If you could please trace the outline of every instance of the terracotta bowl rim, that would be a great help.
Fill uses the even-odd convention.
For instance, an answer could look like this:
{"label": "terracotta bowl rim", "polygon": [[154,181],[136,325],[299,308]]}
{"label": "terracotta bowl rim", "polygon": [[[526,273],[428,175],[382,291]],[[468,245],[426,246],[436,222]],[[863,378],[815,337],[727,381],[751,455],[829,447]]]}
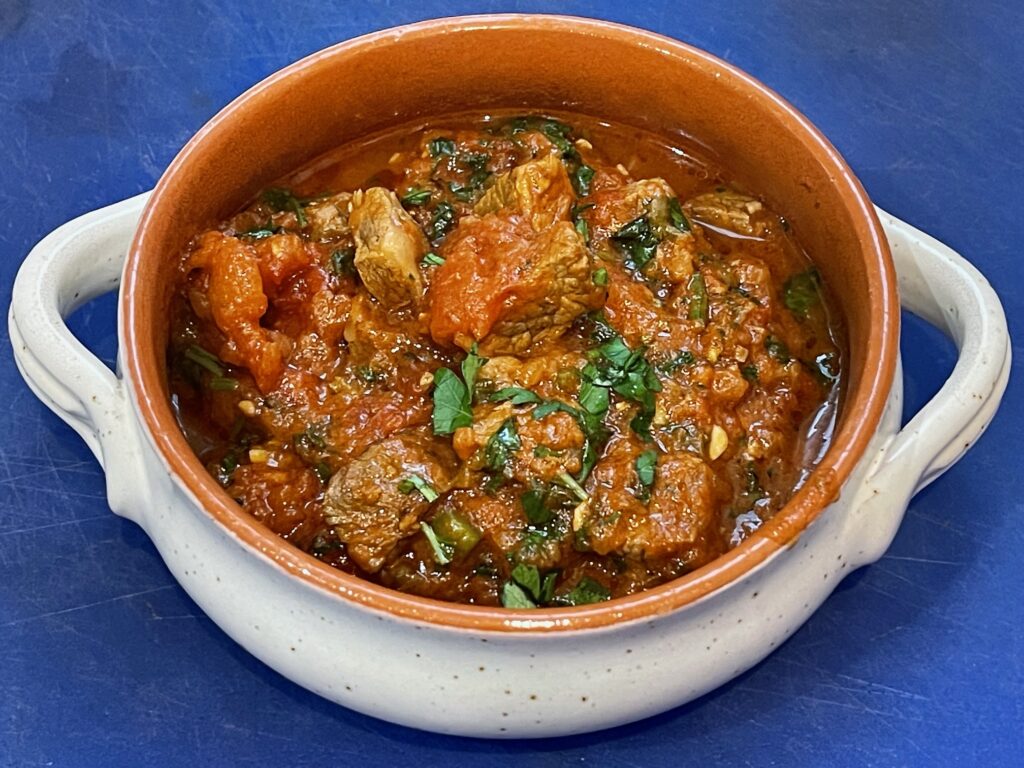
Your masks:
{"label": "terracotta bowl rim", "polygon": [[[149,439],[179,489],[242,544],[260,553],[302,584],[388,616],[456,630],[534,634],[605,627],[647,619],[680,609],[735,581],[787,546],[834,500],[864,453],[881,419],[895,372],[898,347],[899,307],[894,270],[888,244],[867,193],[834,147],[800,112],[772,90],[738,68],[705,51],[657,33],[612,22],[571,16],[538,14],[483,14],[433,19],[377,31],[329,46],[269,75],[223,108],[190,139],[159,180],[144,210],[127,257],[121,298],[120,329],[123,361],[129,392]],[[144,332],[138,332],[140,266],[148,245],[147,233],[164,198],[173,197],[178,179],[188,174],[190,157],[208,136],[261,94],[327,59],[380,46],[400,44],[403,39],[457,33],[477,29],[536,30],[583,34],[654,49],[691,67],[709,70],[766,105],[791,133],[800,134],[815,158],[832,172],[866,259],[870,259],[869,288],[877,303],[866,356],[865,374],[857,390],[849,392],[843,408],[854,427],[842,444],[836,439],[805,485],[758,533],[705,566],[659,587],[597,605],[524,611],[449,603],[405,594],[336,570],[278,537],[238,506],[204,469],[175,423],[160,377],[155,354],[146,355]]]}

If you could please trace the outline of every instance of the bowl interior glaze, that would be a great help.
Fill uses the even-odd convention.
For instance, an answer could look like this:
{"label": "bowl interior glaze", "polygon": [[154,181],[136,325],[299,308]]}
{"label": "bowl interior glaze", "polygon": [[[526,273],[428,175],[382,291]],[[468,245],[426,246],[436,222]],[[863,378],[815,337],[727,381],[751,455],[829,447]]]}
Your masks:
{"label": "bowl interior glaze", "polygon": [[[600,626],[674,610],[733,580],[791,541],[838,493],[878,424],[895,371],[899,316],[895,277],[887,245],[867,195],[833,147],[795,110],[757,81],[710,55],[671,39],[610,23],[565,17],[508,15],[442,19],[376,33],[328,48],[271,76],[226,107],[191,140],[161,178],[142,217],[126,266],[120,329],[125,370],[148,435],[177,478],[205,510],[244,541],[306,581],[391,614],[457,627],[499,630],[558,630]],[[400,594],[337,571],[292,547],[246,515],[204,470],[175,424],[165,385],[166,316],[177,256],[194,234],[235,212],[267,184],[336,146],[409,120],[501,108],[580,113],[695,141],[784,214],[830,286],[848,333],[846,387],[831,447],[804,487],[759,533],[709,565],[664,586],[598,606],[522,612],[447,604]]]}

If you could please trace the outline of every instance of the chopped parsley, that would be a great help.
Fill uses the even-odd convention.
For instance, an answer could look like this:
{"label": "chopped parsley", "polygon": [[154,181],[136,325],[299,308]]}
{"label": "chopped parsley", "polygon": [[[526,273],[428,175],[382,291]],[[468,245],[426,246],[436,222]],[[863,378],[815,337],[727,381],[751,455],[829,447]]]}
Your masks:
{"label": "chopped parsley", "polygon": [[583,240],[585,244],[589,245],[590,239],[589,227],[585,219],[580,218],[575,221],[574,226],[577,232]]}
{"label": "chopped parsley", "polygon": [[705,324],[708,319],[708,296],[705,282],[702,274],[698,271],[693,273],[688,283],[688,318]]}
{"label": "chopped parsley", "polygon": [[445,264],[445,259],[436,253],[432,251],[424,255],[420,263],[420,267],[439,266]]}
{"label": "chopped parsley", "polygon": [[507,418],[489,439],[484,450],[484,458],[487,468],[498,473],[506,473],[508,469],[508,463],[512,455],[521,449],[521,441],[519,437],[514,418]]}
{"label": "chopped parsley", "polygon": [[592,279],[594,284],[600,287],[604,287],[608,285],[609,281],[608,273],[606,268],[602,267],[593,272]]}
{"label": "chopped parsley", "polygon": [[639,499],[645,502],[649,500],[656,473],[657,460],[658,456],[656,451],[652,450],[646,450],[639,455],[635,462],[635,467],[639,484],[639,492],[636,494]]}
{"label": "chopped parsley", "polygon": [[349,247],[335,250],[330,254],[329,271],[338,278],[355,274],[355,270],[354,260],[356,251],[355,247]]}
{"label": "chopped parsley", "polygon": [[751,364],[741,367],[741,375],[748,381],[756,383],[759,379],[759,372],[756,365]]}
{"label": "chopped parsley", "polygon": [[655,256],[659,241],[653,229],[647,216],[643,215],[632,220],[622,227],[611,236],[612,241],[616,244],[624,255],[627,268],[638,271],[643,269]]}
{"label": "chopped parsley", "polygon": [[454,553],[454,547],[450,544],[439,539],[431,525],[425,522],[420,522],[420,528],[432,548],[435,561],[440,565],[445,565],[449,564]]}
{"label": "chopped parsley", "polygon": [[669,200],[668,207],[670,219],[673,226],[683,232],[690,232],[692,227],[688,219],[682,211],[678,198],[673,197]]}
{"label": "chopped parsley", "polygon": [[455,142],[451,139],[441,137],[431,140],[428,144],[428,150],[431,157],[436,158],[443,156],[454,156],[456,152]]}
{"label": "chopped parsley", "polygon": [[584,164],[580,164],[571,175],[571,181],[578,196],[582,197],[587,196],[590,192],[590,188],[595,172],[593,168]]}
{"label": "chopped parsley", "polygon": [[441,201],[435,207],[431,219],[426,229],[426,234],[431,243],[435,244],[442,240],[454,224],[455,220],[455,211],[451,204]]}
{"label": "chopped parsley", "polygon": [[439,494],[428,481],[419,475],[413,474],[399,482],[398,489],[401,493],[408,495],[414,490],[418,491],[428,503],[431,503],[439,498]]}
{"label": "chopped parsley", "polygon": [[274,210],[279,212],[290,211],[294,213],[299,227],[304,228],[307,224],[307,220],[303,208],[303,203],[289,190],[282,188],[273,187],[265,190],[262,196],[263,201],[270,205]]}
{"label": "chopped parsley", "polygon": [[513,386],[501,389],[491,394],[487,399],[492,402],[499,402],[508,401],[514,406],[522,405],[541,402],[541,398],[535,393],[527,389]]}
{"label": "chopped parsley", "polygon": [[776,336],[770,335],[765,339],[764,346],[770,356],[782,363],[788,363],[791,359],[790,353],[787,344]]}
{"label": "chopped parsley", "polygon": [[555,599],[556,603],[572,606],[592,604],[609,600],[611,596],[610,591],[597,581],[589,577],[583,577],[570,592]]}
{"label": "chopped parsley", "polygon": [[416,188],[410,188],[401,198],[402,204],[406,206],[421,206],[430,202],[432,192],[428,189]]}
{"label": "chopped parsley", "polygon": [[557,574],[553,571],[542,578],[536,566],[520,563],[512,570],[510,579],[503,587],[501,598],[503,607],[522,609],[536,608],[538,605],[550,602],[553,596]]}
{"label": "chopped parsley", "polygon": [[806,317],[809,311],[820,303],[820,277],[816,269],[811,269],[792,276],[783,284],[783,296],[785,306],[797,316],[801,318]]}
{"label": "chopped parsley", "polygon": [[463,377],[461,380],[451,369],[443,367],[436,370],[434,375],[433,408],[432,420],[434,433],[438,435],[449,435],[458,428],[471,426],[472,422],[472,397],[478,371],[487,360],[477,355],[475,345],[462,363],[461,368]]}

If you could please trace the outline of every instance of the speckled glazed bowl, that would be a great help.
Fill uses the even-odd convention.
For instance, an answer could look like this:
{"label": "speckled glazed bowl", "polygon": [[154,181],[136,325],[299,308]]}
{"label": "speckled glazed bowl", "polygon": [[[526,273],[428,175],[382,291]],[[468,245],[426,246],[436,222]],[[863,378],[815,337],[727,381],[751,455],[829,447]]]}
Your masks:
{"label": "speckled glazed bowl", "polygon": [[[995,293],[969,264],[939,243],[873,208],[858,182],[830,144],[794,109],[752,78],[702,51],[648,32],[591,20],[540,16],[481,16],[438,20],[385,31],[336,45],[276,73],[225,108],[188,143],[152,192],[67,223],[37,246],[18,275],[9,324],[20,370],[36,393],[86,440],[106,469],[110,507],[144,527],[180,584],[230,636],[281,674],[342,705],[392,721],[441,732],[485,736],[541,736],[590,731],[641,718],[696,698],[755,664],[793,633],[850,570],[878,558],[889,544],[911,496],[959,457],[991,419],[1005,386],[1009,360],[1005,321]],[[787,507],[740,547],[681,579],[638,595],[593,606],[523,611],[455,605],[400,594],[332,569],[273,535],[238,507],[204,470],[174,423],[164,378],[167,309],[176,255],[192,234],[235,211],[267,183],[338,144],[414,118],[509,107],[577,112],[697,140],[787,216],[834,291],[849,334],[848,380],[831,449]],[[962,350],[952,377],[933,401],[902,430],[898,346],[898,278],[906,307],[948,330]],[[121,280],[119,377],[113,375],[72,337],[61,319],[83,302],[115,287]]]}

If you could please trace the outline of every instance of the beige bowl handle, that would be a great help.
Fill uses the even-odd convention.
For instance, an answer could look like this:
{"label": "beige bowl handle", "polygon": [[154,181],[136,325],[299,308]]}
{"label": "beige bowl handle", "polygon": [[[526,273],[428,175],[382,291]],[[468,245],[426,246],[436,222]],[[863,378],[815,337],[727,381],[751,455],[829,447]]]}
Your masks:
{"label": "beige bowl handle", "polygon": [[882,210],[877,210],[891,246],[896,269],[902,306],[943,331],[955,343],[959,353],[955,369],[939,391],[875,457],[856,510],[855,565],[876,561],[890,545],[910,499],[952,466],[983,433],[997,411],[1007,385],[1012,359],[1006,318],[998,296],[983,275],[963,257],[940,242]]}
{"label": "beige bowl handle", "polygon": [[138,444],[138,432],[128,404],[124,383],[73,336],[64,319],[86,302],[118,288],[126,255],[140,214],[148,197],[146,193],[74,219],[48,235],[34,247],[20,268],[14,284],[9,315],[9,330],[17,367],[35,394],[83,438],[106,472],[108,501],[114,512],[138,521],[141,510],[134,502],[137,492],[145,486]]}

